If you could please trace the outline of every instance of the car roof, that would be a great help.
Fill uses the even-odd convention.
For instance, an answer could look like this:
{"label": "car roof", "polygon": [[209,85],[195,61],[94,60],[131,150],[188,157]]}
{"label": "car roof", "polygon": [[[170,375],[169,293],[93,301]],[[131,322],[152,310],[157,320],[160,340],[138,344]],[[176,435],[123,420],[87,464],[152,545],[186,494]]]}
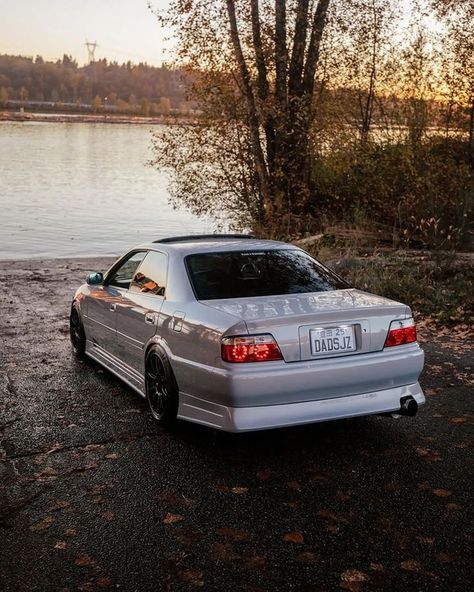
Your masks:
{"label": "car roof", "polygon": [[171,252],[179,252],[183,257],[189,254],[196,253],[235,251],[268,250],[298,248],[298,247],[279,241],[258,239],[247,235],[217,235],[203,235],[180,237],[172,237],[140,245],[141,248],[146,248],[152,250]]}

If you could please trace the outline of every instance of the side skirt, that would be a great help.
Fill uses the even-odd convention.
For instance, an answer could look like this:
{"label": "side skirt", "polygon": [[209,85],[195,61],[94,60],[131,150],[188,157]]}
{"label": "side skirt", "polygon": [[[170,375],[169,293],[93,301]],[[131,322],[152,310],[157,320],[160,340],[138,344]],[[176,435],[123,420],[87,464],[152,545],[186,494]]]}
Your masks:
{"label": "side skirt", "polygon": [[103,366],[137,392],[141,397],[145,398],[145,388],[144,377],[135,370],[96,344],[86,341],[86,354],[91,358]]}

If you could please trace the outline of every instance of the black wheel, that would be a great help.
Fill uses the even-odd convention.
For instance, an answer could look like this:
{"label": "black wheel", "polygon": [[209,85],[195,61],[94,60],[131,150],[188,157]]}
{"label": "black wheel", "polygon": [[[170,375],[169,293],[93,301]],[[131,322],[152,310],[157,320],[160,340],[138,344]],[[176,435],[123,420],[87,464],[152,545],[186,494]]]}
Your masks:
{"label": "black wheel", "polygon": [[73,302],[70,315],[70,338],[73,350],[77,357],[81,359],[85,358],[86,338],[84,328],[80,316],[77,304]]}
{"label": "black wheel", "polygon": [[146,360],[146,394],[148,403],[152,416],[162,425],[169,427],[173,425],[176,419],[178,408],[178,387],[170,364],[166,355],[160,348],[153,346],[148,353]]}

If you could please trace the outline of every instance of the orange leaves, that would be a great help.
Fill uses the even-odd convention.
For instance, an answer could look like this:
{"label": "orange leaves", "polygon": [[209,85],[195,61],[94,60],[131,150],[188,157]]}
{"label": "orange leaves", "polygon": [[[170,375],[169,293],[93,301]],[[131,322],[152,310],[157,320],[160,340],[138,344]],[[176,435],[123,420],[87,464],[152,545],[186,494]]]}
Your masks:
{"label": "orange leaves", "polygon": [[434,489],[432,490],[433,494],[437,496],[438,497],[448,497],[452,495],[452,491],[440,488],[438,489]]}
{"label": "orange leaves", "polygon": [[30,530],[36,532],[38,532],[46,530],[53,524],[54,520],[53,516],[47,516],[42,520],[32,526],[30,526]]}
{"label": "orange leaves", "polygon": [[363,583],[369,580],[369,577],[364,573],[356,569],[348,569],[341,574],[341,582],[340,587],[347,590],[351,592],[359,592]]}
{"label": "orange leaves", "polygon": [[184,516],[177,514],[167,513],[163,521],[164,524],[172,524],[184,520]]}
{"label": "orange leaves", "polygon": [[80,567],[94,567],[96,564],[94,560],[92,559],[90,555],[86,554],[81,554],[77,556],[75,560],[75,564]]}
{"label": "orange leaves", "polygon": [[295,532],[290,532],[283,535],[282,540],[286,542],[290,542],[296,544],[303,544],[304,542],[304,538],[303,534],[299,531],[293,531]]}
{"label": "orange leaves", "polygon": [[406,560],[400,563],[400,565],[401,569],[405,571],[414,572],[420,572],[422,571],[422,567],[420,563],[418,561],[414,560]]}

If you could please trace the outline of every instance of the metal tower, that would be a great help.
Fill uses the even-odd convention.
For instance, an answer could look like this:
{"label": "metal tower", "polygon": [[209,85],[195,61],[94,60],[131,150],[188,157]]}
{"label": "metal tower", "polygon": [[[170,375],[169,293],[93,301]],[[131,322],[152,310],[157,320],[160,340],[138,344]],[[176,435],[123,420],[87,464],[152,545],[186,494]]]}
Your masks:
{"label": "metal tower", "polygon": [[91,63],[95,62],[95,51],[98,46],[97,42],[94,42],[94,43],[86,41],[85,45],[86,45],[88,52],[88,59],[89,63]]}

